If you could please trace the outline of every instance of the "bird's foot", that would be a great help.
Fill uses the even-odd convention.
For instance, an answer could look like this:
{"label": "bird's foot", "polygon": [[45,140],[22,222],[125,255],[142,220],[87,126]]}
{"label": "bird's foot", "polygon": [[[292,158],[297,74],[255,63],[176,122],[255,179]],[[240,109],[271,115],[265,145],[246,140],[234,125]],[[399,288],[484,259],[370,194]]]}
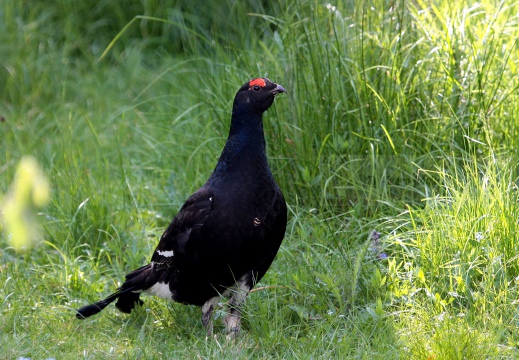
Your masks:
{"label": "bird's foot", "polygon": [[241,329],[241,316],[234,314],[231,313],[224,318],[224,322],[226,329],[226,331],[229,337],[234,338],[238,335]]}

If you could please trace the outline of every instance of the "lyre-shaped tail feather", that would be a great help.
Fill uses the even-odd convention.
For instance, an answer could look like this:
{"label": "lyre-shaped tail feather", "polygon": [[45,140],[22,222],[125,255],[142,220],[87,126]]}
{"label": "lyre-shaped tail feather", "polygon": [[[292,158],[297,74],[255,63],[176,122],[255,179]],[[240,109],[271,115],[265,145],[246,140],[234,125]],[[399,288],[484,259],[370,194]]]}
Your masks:
{"label": "lyre-shaped tail feather", "polygon": [[122,291],[117,291],[117,292],[100,301],[83,307],[77,310],[76,317],[79,319],[83,319],[89,317],[98,313],[104,309],[107,306],[114,301],[121,295]]}
{"label": "lyre-shaped tail feather", "polygon": [[131,311],[135,306],[135,304],[141,305],[144,303],[139,298],[141,292],[149,287],[150,275],[151,265],[149,264],[133,271],[126,276],[126,280],[123,284],[117,291],[101,301],[88,305],[77,310],[76,317],[79,319],[83,319],[89,317],[98,313],[115,300],[117,300],[116,307],[121,311],[125,313],[131,313]]}

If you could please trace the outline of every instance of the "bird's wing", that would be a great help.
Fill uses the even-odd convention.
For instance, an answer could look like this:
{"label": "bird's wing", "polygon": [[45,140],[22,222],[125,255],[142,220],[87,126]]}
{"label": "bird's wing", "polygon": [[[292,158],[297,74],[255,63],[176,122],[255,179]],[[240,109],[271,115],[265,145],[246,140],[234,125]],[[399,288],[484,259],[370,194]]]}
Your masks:
{"label": "bird's wing", "polygon": [[204,186],[189,197],[162,236],[151,260],[154,264],[155,269],[170,267],[174,262],[181,261],[190,257],[186,249],[190,239],[197,237],[206,219],[212,211],[212,193]]}

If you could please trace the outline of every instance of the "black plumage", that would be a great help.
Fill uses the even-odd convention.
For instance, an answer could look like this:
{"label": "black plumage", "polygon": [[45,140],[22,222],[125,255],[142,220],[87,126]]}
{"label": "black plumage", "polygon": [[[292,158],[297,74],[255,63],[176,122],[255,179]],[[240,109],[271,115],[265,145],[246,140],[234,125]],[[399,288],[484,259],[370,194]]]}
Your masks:
{"label": "black plumage", "polygon": [[275,258],[285,233],[287,218],[286,204],[282,193],[276,183],[267,162],[263,129],[262,115],[272,104],[276,95],[286,89],[265,78],[257,78],[246,83],[238,91],[234,100],[229,136],[215,169],[206,183],[197,191],[189,197],[162,236],[149,264],[129,273],[121,287],[116,292],[105,299],[77,310],[76,316],[81,319],[94,315],[116,299],[116,308],[128,314],[136,304],[142,304],[139,293],[144,292],[178,302],[202,307],[202,321],[208,332],[212,332],[212,313],[221,296],[229,297],[229,310],[224,320],[228,332],[236,333],[240,330],[241,308],[249,291],[264,275]]}

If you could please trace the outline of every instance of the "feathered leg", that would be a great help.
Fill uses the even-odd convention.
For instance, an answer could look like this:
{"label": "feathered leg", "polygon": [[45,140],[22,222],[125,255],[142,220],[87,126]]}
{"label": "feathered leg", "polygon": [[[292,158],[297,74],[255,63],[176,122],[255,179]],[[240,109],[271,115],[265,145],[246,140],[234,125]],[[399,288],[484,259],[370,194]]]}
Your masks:
{"label": "feathered leg", "polygon": [[238,281],[236,283],[231,290],[229,304],[228,302],[229,309],[229,313],[225,316],[224,321],[226,328],[227,333],[231,336],[236,336],[239,332],[241,328],[241,322],[242,308],[249,293],[252,287],[252,278],[251,274],[247,274]]}
{"label": "feathered leg", "polygon": [[218,303],[220,300],[220,296],[216,296],[206,301],[202,307],[202,323],[207,332],[207,336],[211,336],[213,332],[213,321],[212,317],[213,317],[214,308]]}

